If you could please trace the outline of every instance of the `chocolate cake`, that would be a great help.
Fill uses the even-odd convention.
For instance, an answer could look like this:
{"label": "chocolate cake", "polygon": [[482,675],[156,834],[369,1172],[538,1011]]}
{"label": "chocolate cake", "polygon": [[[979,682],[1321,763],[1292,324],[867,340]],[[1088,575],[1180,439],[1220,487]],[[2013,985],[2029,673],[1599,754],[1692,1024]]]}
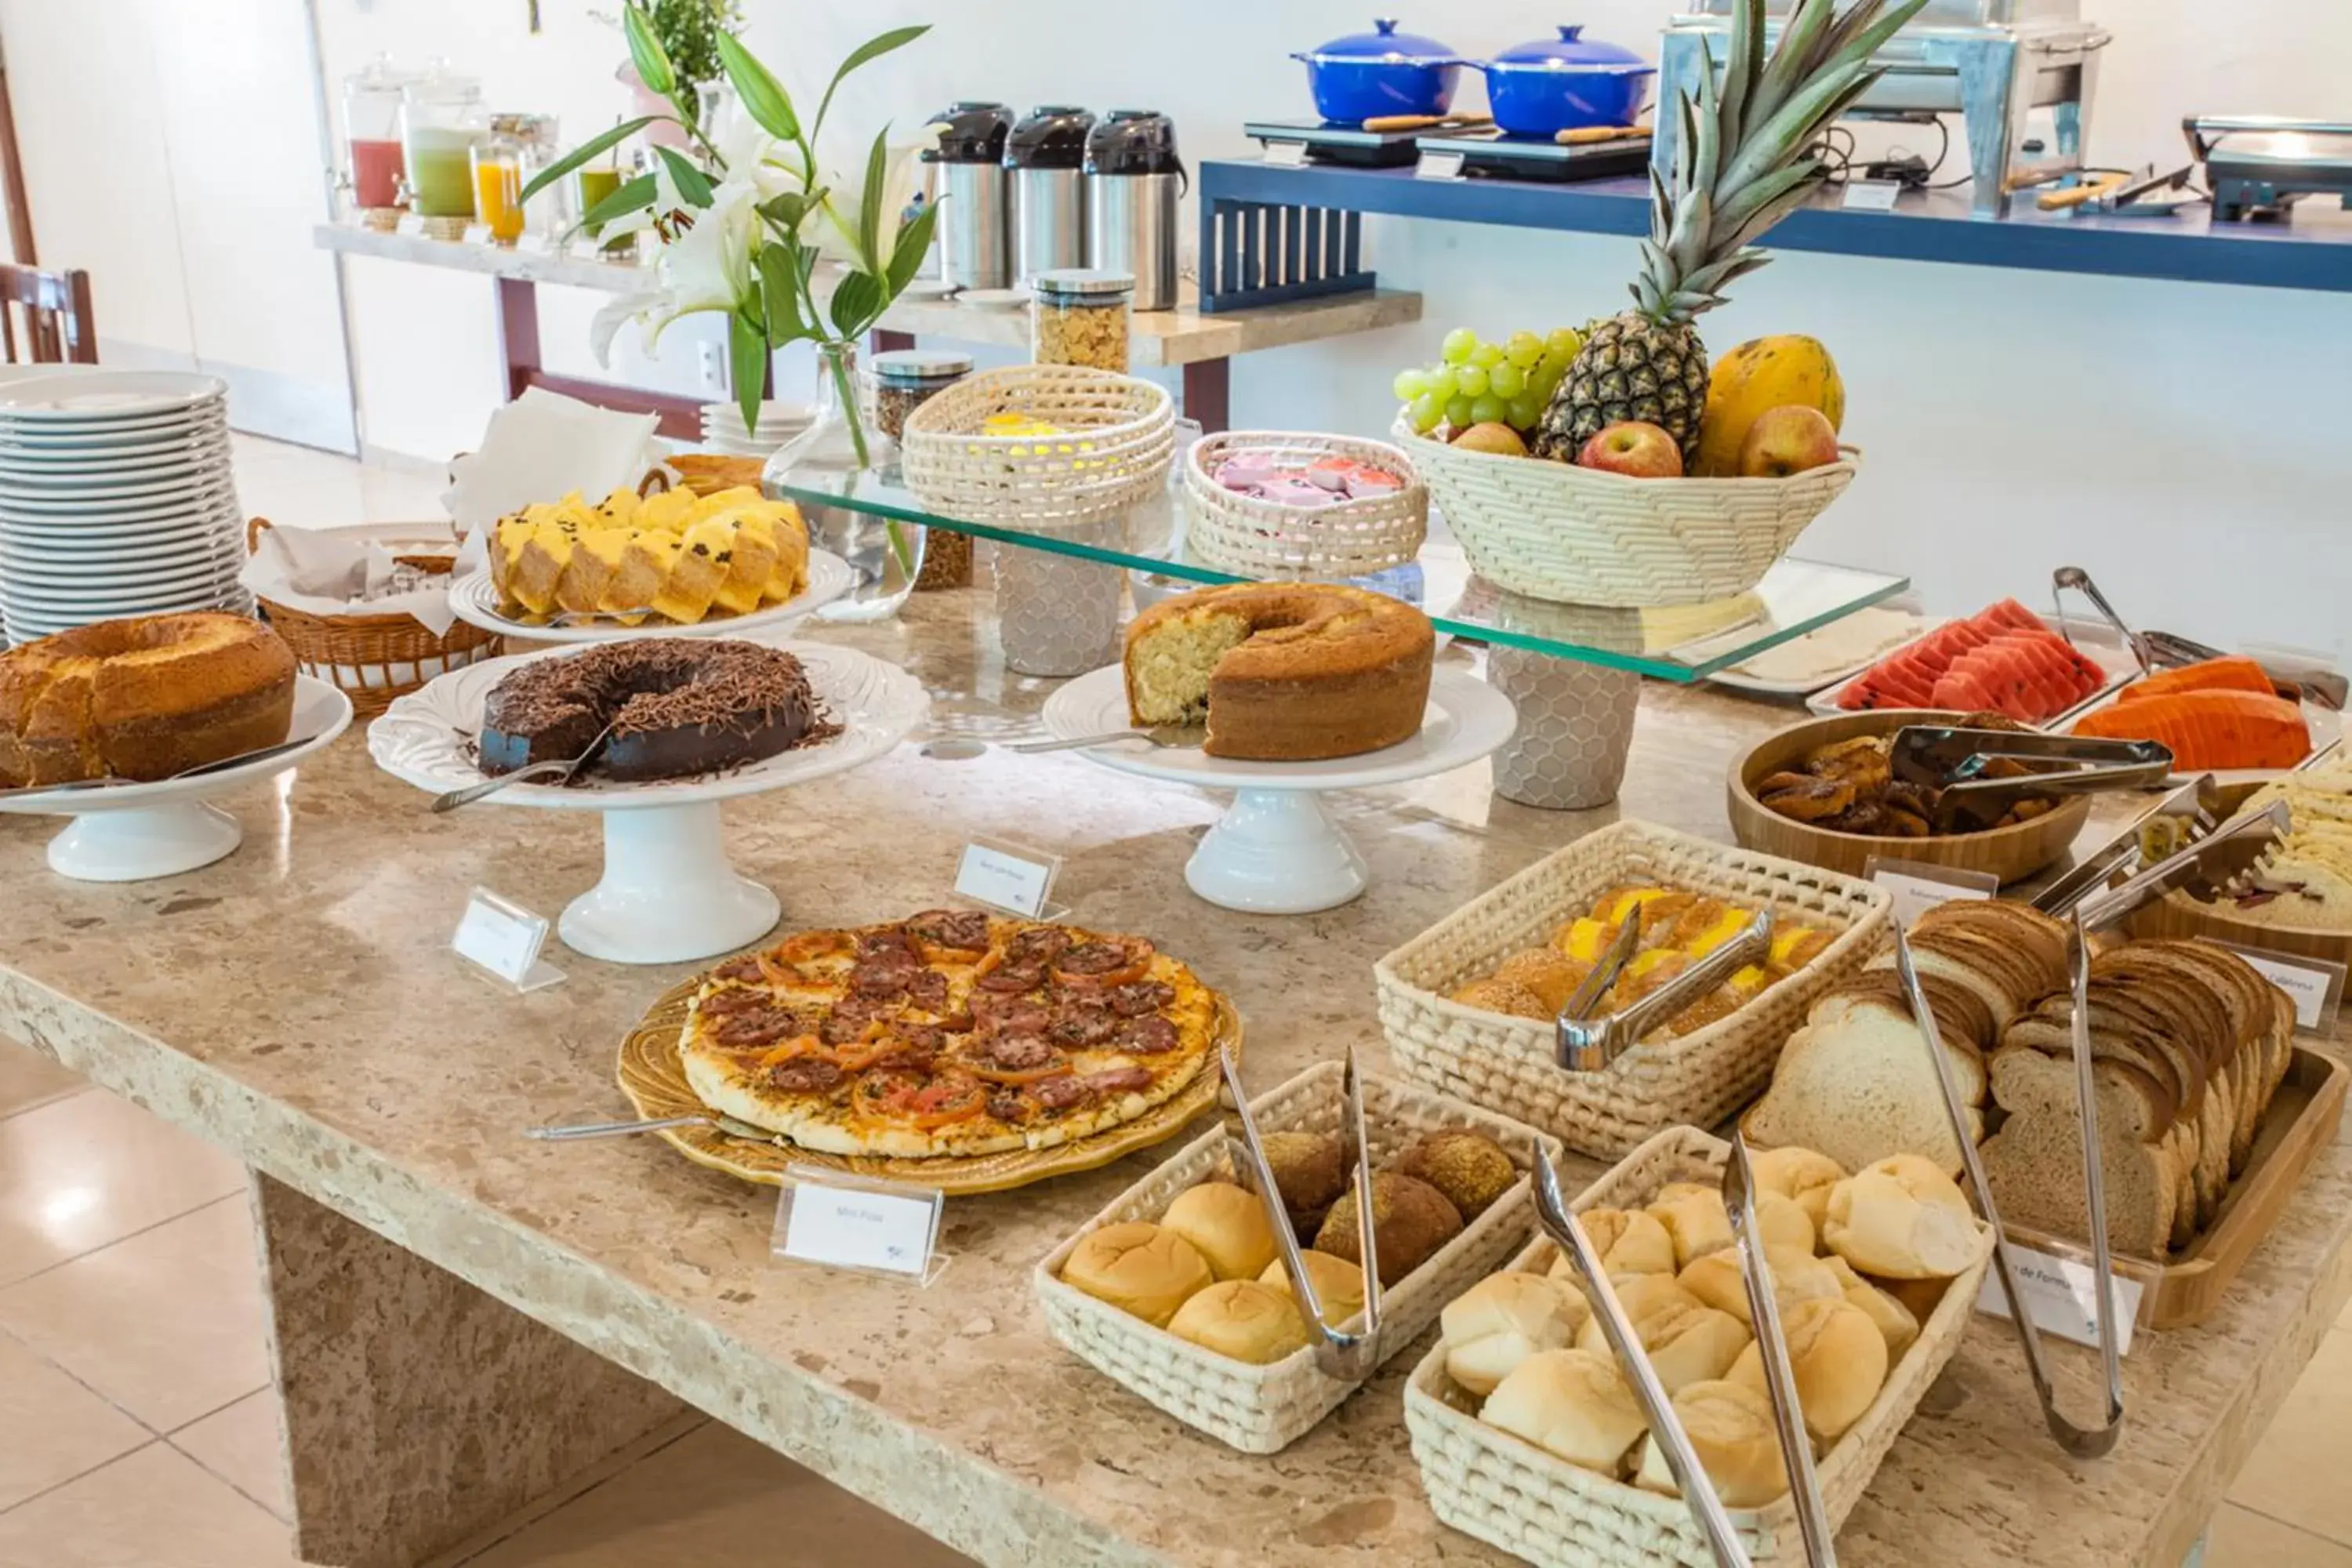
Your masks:
{"label": "chocolate cake", "polygon": [[803,667],[791,654],[753,643],[724,639],[651,639],[598,645],[579,654],[534,661],[509,673],[489,692],[478,744],[479,767],[486,775],[508,773],[536,763],[566,760],[581,755],[610,722],[613,731],[595,765],[604,775],[622,782],[690,776],[756,761],[838,731],[820,712]]}

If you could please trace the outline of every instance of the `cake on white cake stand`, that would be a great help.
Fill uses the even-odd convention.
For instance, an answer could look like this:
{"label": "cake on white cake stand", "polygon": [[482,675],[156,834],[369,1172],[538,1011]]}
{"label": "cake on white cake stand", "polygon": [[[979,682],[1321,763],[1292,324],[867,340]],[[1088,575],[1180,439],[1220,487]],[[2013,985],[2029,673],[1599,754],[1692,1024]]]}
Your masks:
{"label": "cake on white cake stand", "polygon": [[548,626],[513,618],[504,614],[486,566],[477,568],[451,584],[450,604],[458,618],[482,629],[524,640],[542,643],[585,644],[651,637],[730,637],[789,626],[849,591],[856,577],[845,560],[830,552],[814,549],[809,552],[807,585],[793,598],[739,616],[713,615],[699,622],[683,625],[655,616],[635,626],[601,618],[572,625]]}

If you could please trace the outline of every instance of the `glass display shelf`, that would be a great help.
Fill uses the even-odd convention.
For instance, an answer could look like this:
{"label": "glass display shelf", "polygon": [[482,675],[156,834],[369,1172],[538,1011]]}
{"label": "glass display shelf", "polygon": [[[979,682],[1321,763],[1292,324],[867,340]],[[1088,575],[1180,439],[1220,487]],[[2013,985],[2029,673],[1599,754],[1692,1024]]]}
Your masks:
{"label": "glass display shelf", "polygon": [[[1780,560],[1749,593],[1710,604],[1642,609],[1560,605],[1508,592],[1476,575],[1458,543],[1435,524],[1417,560],[1353,582],[1414,605],[1429,614],[1440,632],[1687,684],[1703,680],[1764,650],[1909,590],[1908,577],[1791,557]],[[1124,541],[1117,547],[937,514],[887,470],[873,474],[787,481],[782,493],[806,505],[836,506],[1015,546],[1097,562],[1132,571],[1135,596],[1143,604],[1193,586],[1255,580],[1198,560],[1186,549],[1181,502],[1172,490],[1135,508],[1124,521]]]}

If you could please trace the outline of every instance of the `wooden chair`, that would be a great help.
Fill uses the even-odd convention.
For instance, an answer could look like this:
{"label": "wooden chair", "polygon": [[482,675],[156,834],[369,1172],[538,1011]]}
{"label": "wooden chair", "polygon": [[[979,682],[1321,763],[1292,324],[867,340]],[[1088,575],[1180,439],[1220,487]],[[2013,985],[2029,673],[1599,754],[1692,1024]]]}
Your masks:
{"label": "wooden chair", "polygon": [[0,343],[9,363],[20,363],[16,320],[18,310],[22,310],[30,363],[97,363],[98,354],[89,276],[86,270],[49,271],[20,265],[0,264]]}

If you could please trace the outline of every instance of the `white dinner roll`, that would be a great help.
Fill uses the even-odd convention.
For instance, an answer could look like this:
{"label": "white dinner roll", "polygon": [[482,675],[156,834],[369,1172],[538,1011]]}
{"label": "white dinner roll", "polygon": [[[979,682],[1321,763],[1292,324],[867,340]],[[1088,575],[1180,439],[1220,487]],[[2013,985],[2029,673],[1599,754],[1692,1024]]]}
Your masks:
{"label": "white dinner roll", "polygon": [[1208,1261],[1219,1280],[1255,1279],[1276,1256],[1276,1244],[1262,1202],[1256,1195],[1234,1184],[1206,1181],[1179,1194],[1160,1220],[1161,1226],[1189,1239]]}
{"label": "white dinner roll", "polygon": [[[1318,1296],[1326,1321],[1337,1328],[1363,1310],[1365,1296],[1364,1278],[1360,1266],[1310,1248],[1300,1252],[1300,1260]],[[1289,1295],[1293,1293],[1282,1259],[1277,1256],[1259,1277],[1260,1280]]]}
{"label": "white dinner roll", "polygon": [[[1576,1215],[1604,1269],[1613,1279],[1636,1275],[1660,1274],[1670,1276],[1676,1271],[1673,1241],[1656,1217],[1641,1211],[1593,1207]],[[1574,1263],[1563,1253],[1555,1259],[1548,1271],[1552,1278],[1576,1279]]]}
{"label": "white dinner roll", "polygon": [[1486,1395],[1528,1356],[1542,1350],[1570,1347],[1591,1310],[1582,1296],[1566,1284],[1542,1276],[1522,1273],[1500,1273],[1485,1278],[1445,1307],[1441,1316],[1442,1336],[1447,1351],[1446,1367],[1455,1382],[1473,1394]]}
{"label": "white dinner roll", "polygon": [[[1769,1398],[1743,1385],[1718,1380],[1691,1384],[1674,1396],[1673,1406],[1693,1449],[1724,1505],[1733,1509],[1759,1508],[1785,1494],[1789,1483]],[[1645,1443],[1636,1479],[1642,1488],[1669,1495],[1680,1493],[1654,1434]]]}
{"label": "white dinner roll", "polygon": [[1759,1230],[1768,1249],[1784,1248],[1810,1255],[1817,1250],[1817,1229],[1814,1220],[1796,1200],[1779,1194],[1767,1192],[1753,1195]]}
{"label": "white dinner roll", "polygon": [[1976,1260],[1981,1243],[1974,1215],[1956,1184],[1932,1161],[1899,1154],[1865,1167],[1832,1188],[1822,1230],[1823,1243],[1860,1272],[1893,1279],[1944,1279],[1959,1273]]}
{"label": "white dinner roll", "polygon": [[[1648,1318],[1663,1312],[1685,1310],[1704,1304],[1681,1287],[1673,1274],[1647,1274],[1612,1279],[1612,1285],[1628,1321],[1638,1329]],[[1578,1343],[1588,1348],[1607,1348],[1597,1321],[1588,1319],[1580,1331]]]}
{"label": "white dinner roll", "polygon": [[1290,1295],[1254,1280],[1219,1281],[1194,1294],[1179,1308],[1166,1327],[1171,1333],[1223,1355],[1252,1364],[1269,1364],[1307,1346],[1307,1331]]}
{"label": "white dinner roll", "polygon": [[[1728,1313],[1705,1305],[1664,1276],[1644,1276],[1624,1282],[1618,1289],[1620,1302],[1669,1394],[1694,1383],[1722,1377],[1751,1339],[1747,1326]],[[1597,1315],[1587,1320],[1577,1337],[1578,1348],[1611,1353],[1605,1332]]]}
{"label": "white dinner roll", "polygon": [[[1841,1299],[1801,1302],[1783,1319],[1784,1336],[1800,1405],[1809,1431],[1826,1448],[1866,1412],[1885,1384],[1889,1363],[1885,1340],[1868,1313]],[[1751,1343],[1726,1374],[1729,1380],[1767,1394],[1760,1349]]]}
{"label": "white dinner roll", "polygon": [[1921,1330],[1918,1319],[1903,1301],[1858,1275],[1843,1259],[1833,1255],[1816,1260],[1837,1278],[1843,1299],[1870,1315],[1887,1342],[1890,1364],[1898,1362],[1906,1349],[1916,1340]]}
{"label": "white dinner roll", "polygon": [[1164,1326],[1184,1300],[1213,1282],[1213,1268],[1192,1243],[1174,1232],[1146,1222],[1125,1222],[1090,1232],[1078,1241],[1061,1271],[1064,1282],[1154,1324]]}
{"label": "white dinner roll", "polygon": [[1695,1258],[1735,1245],[1726,1206],[1718,1190],[1692,1184],[1670,1184],[1650,1206],[1650,1211],[1664,1226],[1673,1241],[1675,1269],[1685,1267]]}
{"label": "white dinner roll", "polygon": [[1830,1190],[1848,1173],[1832,1159],[1811,1150],[1794,1146],[1750,1152],[1751,1168],[1759,1191],[1776,1193],[1796,1201],[1806,1212],[1817,1228],[1824,1222]]}
{"label": "white dinner roll", "polygon": [[[1736,1248],[1700,1257],[1677,1276],[1677,1283],[1706,1305],[1723,1310],[1753,1328],[1739,1253]],[[1766,1255],[1780,1308],[1784,1316],[1799,1300],[1836,1298],[1844,1295],[1844,1286],[1824,1260],[1793,1247],[1769,1247]]]}
{"label": "white dinner roll", "polygon": [[1567,1461],[1603,1474],[1615,1475],[1628,1451],[1645,1431],[1647,1424],[1637,1399],[1607,1353],[1559,1348],[1531,1354],[1500,1383],[1480,1410],[1480,1418]]}

